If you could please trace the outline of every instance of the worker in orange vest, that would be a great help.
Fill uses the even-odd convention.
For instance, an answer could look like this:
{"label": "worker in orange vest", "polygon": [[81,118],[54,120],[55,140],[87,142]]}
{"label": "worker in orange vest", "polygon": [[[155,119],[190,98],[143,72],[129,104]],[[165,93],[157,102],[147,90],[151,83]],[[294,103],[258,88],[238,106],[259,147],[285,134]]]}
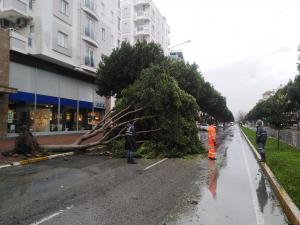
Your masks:
{"label": "worker in orange vest", "polygon": [[208,128],[208,146],[209,150],[208,155],[209,159],[214,160],[216,159],[216,154],[215,150],[216,142],[216,127],[214,122],[212,122]]}

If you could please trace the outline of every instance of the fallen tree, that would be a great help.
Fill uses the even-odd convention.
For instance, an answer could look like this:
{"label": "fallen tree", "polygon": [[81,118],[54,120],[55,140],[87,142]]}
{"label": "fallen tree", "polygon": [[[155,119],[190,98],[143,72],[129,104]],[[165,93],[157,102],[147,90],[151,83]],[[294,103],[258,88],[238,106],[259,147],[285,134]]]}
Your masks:
{"label": "fallen tree", "polygon": [[198,131],[196,125],[198,118],[198,112],[199,108],[194,97],[182,90],[178,85],[177,81],[168,74],[162,67],[153,65],[152,67],[143,71],[139,79],[126,89],[122,91],[122,97],[117,99],[115,108],[108,113],[96,127],[82,136],[72,144],[66,145],[43,145],[39,146],[42,152],[62,152],[75,151],[79,153],[101,152],[109,150],[116,151],[115,146],[119,146],[119,151],[124,153],[124,136],[127,122],[134,122],[137,132],[137,142],[141,148],[142,154],[154,156],[162,155],[167,156],[180,156],[191,153],[199,153],[202,149],[197,135]]}

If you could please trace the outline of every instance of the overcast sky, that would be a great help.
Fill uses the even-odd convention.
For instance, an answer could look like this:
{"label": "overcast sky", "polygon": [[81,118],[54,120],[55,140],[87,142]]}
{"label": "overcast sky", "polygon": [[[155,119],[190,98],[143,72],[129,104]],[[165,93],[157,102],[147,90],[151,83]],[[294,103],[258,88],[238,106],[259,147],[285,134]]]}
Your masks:
{"label": "overcast sky", "polygon": [[298,56],[297,47],[300,43],[300,0],[183,0],[152,0],[166,18],[171,28],[170,40],[172,46],[190,39],[191,42],[179,47],[183,52],[186,61],[197,63],[206,80],[213,84],[216,89],[226,98],[229,107],[236,116],[238,110],[249,111],[262,96],[265,91],[274,89],[294,78],[297,72],[296,65]]}

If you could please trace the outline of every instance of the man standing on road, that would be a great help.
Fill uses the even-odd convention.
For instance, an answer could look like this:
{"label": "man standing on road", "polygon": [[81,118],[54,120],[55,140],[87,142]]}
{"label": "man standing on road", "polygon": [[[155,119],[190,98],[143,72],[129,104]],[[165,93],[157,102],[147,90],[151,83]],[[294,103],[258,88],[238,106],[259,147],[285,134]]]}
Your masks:
{"label": "man standing on road", "polygon": [[258,146],[258,149],[261,157],[260,162],[265,162],[265,146],[267,139],[267,132],[264,126],[263,125],[263,121],[261,120],[257,120],[256,125],[257,128],[256,133],[256,142]]}
{"label": "man standing on road", "polygon": [[209,127],[208,128],[208,145],[209,151],[208,155],[209,159],[214,160],[216,159],[215,147],[216,145],[216,127],[214,122],[211,122]]}
{"label": "man standing on road", "polygon": [[130,164],[136,164],[136,163],[133,158],[133,152],[136,146],[135,139],[135,129],[134,124],[129,122],[126,126],[125,139],[125,150],[127,150],[127,163]]}

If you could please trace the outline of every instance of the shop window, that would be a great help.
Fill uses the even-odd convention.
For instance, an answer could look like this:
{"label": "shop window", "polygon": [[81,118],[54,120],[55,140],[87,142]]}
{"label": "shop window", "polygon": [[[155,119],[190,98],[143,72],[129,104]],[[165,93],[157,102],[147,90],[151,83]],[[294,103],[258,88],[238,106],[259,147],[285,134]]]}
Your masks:
{"label": "shop window", "polygon": [[60,108],[61,113],[61,117],[60,121],[59,130],[66,131],[76,131],[77,129],[77,108],[75,107],[65,106],[61,106],[61,110]]}
{"label": "shop window", "polygon": [[10,101],[9,104],[9,108],[7,118],[7,126],[8,133],[19,133],[23,125],[26,125],[30,127],[30,131],[34,132],[32,128],[34,123],[34,119],[31,115],[31,113],[34,109],[34,105],[31,103],[19,101]]}

